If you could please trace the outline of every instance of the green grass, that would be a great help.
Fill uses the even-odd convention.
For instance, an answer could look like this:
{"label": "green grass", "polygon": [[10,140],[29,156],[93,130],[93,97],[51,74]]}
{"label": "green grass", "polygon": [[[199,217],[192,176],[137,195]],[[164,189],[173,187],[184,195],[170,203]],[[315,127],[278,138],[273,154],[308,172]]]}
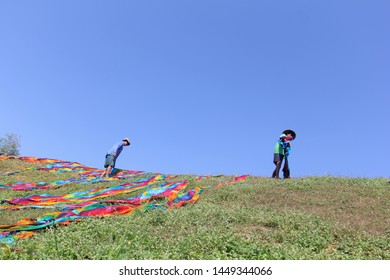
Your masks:
{"label": "green grass", "polygon": [[[0,259],[37,259],[41,260],[64,259],[108,259],[112,260],[123,259],[192,259],[221,260],[238,259],[247,260],[270,259],[310,260],[311,259],[351,260],[361,259],[390,260],[390,186],[385,178],[346,178],[326,176],[298,178],[287,180],[277,180],[260,177],[252,177],[247,182],[215,188],[205,189],[197,203],[166,211],[156,210],[124,216],[116,216],[104,218],[90,218],[65,226],[58,226],[41,230],[31,238],[19,240],[9,248],[4,246],[0,253]],[[117,185],[118,181],[91,185],[74,184],[51,190],[24,192],[0,191],[0,200],[13,197],[42,193],[61,195],[76,191]],[[0,183],[22,181],[51,181],[78,176],[71,173],[59,174],[37,171],[28,171],[6,177],[0,177]],[[45,210],[0,211],[0,224],[9,224],[26,217],[37,217],[49,211]],[[0,174],[37,164],[20,165],[15,159],[0,162]],[[233,177],[219,177],[191,182],[191,187],[199,185],[212,185],[229,180]],[[173,180],[189,179],[194,177],[189,175],[181,175]]]}

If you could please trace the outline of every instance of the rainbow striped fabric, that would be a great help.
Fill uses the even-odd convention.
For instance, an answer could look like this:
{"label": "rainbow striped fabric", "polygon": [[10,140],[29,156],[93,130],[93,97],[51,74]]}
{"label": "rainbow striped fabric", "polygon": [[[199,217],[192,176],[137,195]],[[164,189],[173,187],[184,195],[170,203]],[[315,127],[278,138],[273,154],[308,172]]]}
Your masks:
{"label": "rainbow striped fabric", "polygon": [[[37,218],[25,218],[13,224],[0,225],[0,243],[7,244],[14,244],[16,240],[33,236],[38,230],[55,225],[65,225],[91,217],[103,217],[115,215],[128,215],[136,211],[146,212],[152,209],[162,209],[177,208],[190,203],[195,203],[204,189],[239,183],[249,179],[249,175],[236,176],[229,181],[219,183],[212,186],[199,186],[199,181],[210,178],[220,177],[223,175],[197,176],[184,180],[174,180],[178,175],[168,175],[138,171],[115,169],[108,181],[121,182],[121,184],[70,193],[58,196],[43,194],[16,197],[2,200],[0,204],[0,213],[6,211],[29,209],[48,209],[52,211]],[[17,159],[27,162],[46,164],[44,167],[28,168],[16,171],[0,174],[0,186],[0,190],[21,191],[41,190],[68,186],[72,184],[95,184],[105,182],[99,177],[103,170],[85,166],[75,162],[70,162],[44,158],[24,157],[17,157]],[[41,171],[61,173],[78,174],[68,179],[52,182],[18,182],[5,184],[1,184],[1,177],[9,176],[33,169]],[[0,157],[0,160],[6,160],[10,157]],[[114,198],[119,195],[126,198]],[[197,182],[195,186],[191,186],[193,182]]]}

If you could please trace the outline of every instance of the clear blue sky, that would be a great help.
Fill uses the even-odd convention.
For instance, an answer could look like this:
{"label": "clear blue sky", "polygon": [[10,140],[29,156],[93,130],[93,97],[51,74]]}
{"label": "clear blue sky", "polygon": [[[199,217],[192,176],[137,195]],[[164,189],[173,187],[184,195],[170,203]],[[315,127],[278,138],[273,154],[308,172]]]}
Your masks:
{"label": "clear blue sky", "polygon": [[389,159],[390,51],[390,2],[386,0],[334,0],[320,1],[228,0],[72,1],[32,1],[0,0],[0,138],[9,132],[21,136],[21,154],[75,161],[94,167],[102,167],[106,151],[125,136],[132,140],[132,145],[124,150],[117,162],[117,168],[180,174],[246,174],[270,176],[273,170],[273,148],[283,129],[294,129],[297,134],[290,159],[292,177],[325,175],[363,177],[390,177]]}

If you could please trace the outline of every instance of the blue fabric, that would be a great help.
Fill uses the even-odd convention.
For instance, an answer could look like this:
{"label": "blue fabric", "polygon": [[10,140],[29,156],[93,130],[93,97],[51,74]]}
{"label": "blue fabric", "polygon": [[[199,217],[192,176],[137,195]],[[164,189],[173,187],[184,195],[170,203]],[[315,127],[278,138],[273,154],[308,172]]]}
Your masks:
{"label": "blue fabric", "polygon": [[283,147],[285,154],[286,157],[289,156],[289,155],[291,152],[290,141],[284,141],[278,140],[278,143]]}

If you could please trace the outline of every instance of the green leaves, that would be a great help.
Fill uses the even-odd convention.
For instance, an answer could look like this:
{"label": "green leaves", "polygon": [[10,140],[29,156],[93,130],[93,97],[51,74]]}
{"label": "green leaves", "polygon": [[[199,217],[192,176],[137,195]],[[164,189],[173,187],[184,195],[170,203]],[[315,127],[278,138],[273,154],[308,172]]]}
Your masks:
{"label": "green leaves", "polygon": [[8,133],[2,138],[0,138],[0,153],[4,153],[13,156],[17,156],[19,155],[20,141],[20,137],[17,135],[12,133]]}

